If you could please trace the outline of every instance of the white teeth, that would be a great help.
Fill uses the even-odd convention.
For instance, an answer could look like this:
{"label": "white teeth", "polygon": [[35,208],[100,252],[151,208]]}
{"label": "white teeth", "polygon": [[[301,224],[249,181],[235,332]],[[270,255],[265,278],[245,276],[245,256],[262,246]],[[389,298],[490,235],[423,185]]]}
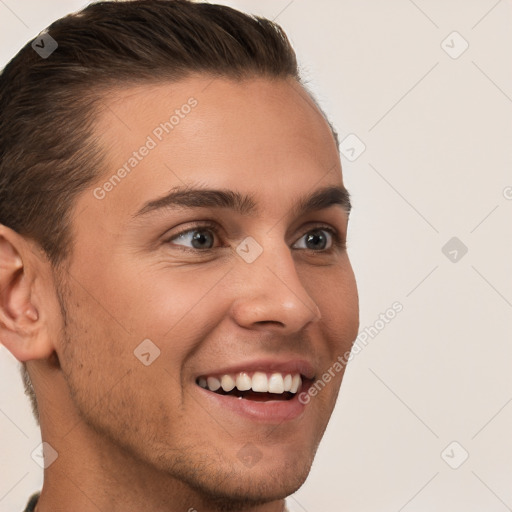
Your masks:
{"label": "white teeth", "polygon": [[274,374],[273,373],[268,381],[268,392],[273,393],[280,394],[284,392],[284,381],[281,373],[275,373]]}
{"label": "white teeth", "polygon": [[221,386],[220,382],[217,378],[213,377],[209,377],[207,378],[207,382],[208,388],[212,391],[217,391]]}
{"label": "white teeth", "polygon": [[293,393],[296,393],[301,385],[302,383],[302,381],[300,375],[296,374],[297,375],[294,375],[292,379],[292,383],[290,391]]}
{"label": "white teeth", "polygon": [[227,393],[236,388],[240,391],[247,391],[251,390],[255,392],[267,392],[275,394],[281,394],[286,392],[297,393],[302,385],[302,380],[300,374],[284,374],[279,372],[275,372],[269,375],[264,372],[259,371],[252,374],[252,378],[247,372],[240,372],[236,374],[225,374],[215,377],[211,376],[207,377],[200,377],[197,382],[200,387],[214,391],[221,389]]}
{"label": "white teeth", "polygon": [[261,372],[255,372],[255,373],[252,378],[252,390],[256,392],[268,392],[268,380],[266,374]]}
{"label": "white teeth", "polygon": [[246,373],[244,372],[240,372],[242,373],[239,373],[236,379],[236,386],[238,390],[242,391],[246,391],[251,389],[252,384],[252,380],[250,376]]}
{"label": "white teeth", "polygon": [[235,380],[229,375],[223,375],[221,379],[221,383],[222,389],[226,392],[228,392],[232,390],[235,386]]}
{"label": "white teeth", "polygon": [[291,390],[292,382],[292,376],[289,374],[288,373],[284,379],[284,390],[285,392],[289,392]]}

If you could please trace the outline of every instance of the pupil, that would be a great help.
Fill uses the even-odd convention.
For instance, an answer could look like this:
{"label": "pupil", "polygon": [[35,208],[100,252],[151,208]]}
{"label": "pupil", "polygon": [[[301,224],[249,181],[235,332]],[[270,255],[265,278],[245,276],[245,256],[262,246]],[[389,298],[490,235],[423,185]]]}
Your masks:
{"label": "pupil", "polygon": [[321,241],[321,249],[324,249],[326,245],[326,240],[325,236],[317,234],[312,234],[314,235],[309,234],[311,235],[308,235],[306,243],[308,244],[308,243],[312,242],[317,245],[313,245],[313,248],[318,248],[318,241]]}
{"label": "pupil", "polygon": [[[205,236],[206,231],[196,231],[193,237],[192,241],[192,245],[196,248],[203,248],[204,243],[205,239],[206,241],[209,237],[211,240],[211,236]],[[196,242],[199,242],[199,245],[196,244]]]}

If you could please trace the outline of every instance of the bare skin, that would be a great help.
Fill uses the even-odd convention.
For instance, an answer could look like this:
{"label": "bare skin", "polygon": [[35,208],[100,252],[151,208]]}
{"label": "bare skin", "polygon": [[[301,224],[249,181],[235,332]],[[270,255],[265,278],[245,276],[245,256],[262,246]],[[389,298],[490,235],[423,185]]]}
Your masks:
{"label": "bare skin", "polygon": [[[359,320],[357,288],[345,246],[349,214],[340,203],[298,214],[293,208],[297,201],[329,186],[343,188],[340,158],[329,126],[298,84],[290,80],[249,79],[243,82],[194,76],[172,84],[144,85],[114,91],[105,98],[96,128],[106,152],[109,171],[78,198],[72,220],[75,246],[59,285],[47,260],[33,243],[0,225],[0,339],[19,361],[27,361],[38,399],[42,436],[58,453],[58,458],[45,470],[44,485],[36,512],[149,510],[155,512],[245,510],[253,512],[281,512],[285,498],[299,488],[306,478],[337,398],[343,372],[339,372],[294,418],[255,418],[225,407],[197,384],[198,377],[232,366],[254,363],[262,367],[304,361],[313,369],[315,380],[350,348],[357,335]],[[236,212],[227,207],[166,207],[136,215],[145,205],[184,185],[212,189],[228,189],[254,198],[254,212]],[[95,193],[151,135],[158,144],[100,199]],[[192,96],[198,104],[158,141],[153,130]],[[250,235],[264,251],[249,264],[235,249]],[[145,338],[161,352],[147,367],[133,353]],[[241,455],[245,446],[257,461],[249,463]],[[333,229],[341,237],[338,245],[325,227]]]}

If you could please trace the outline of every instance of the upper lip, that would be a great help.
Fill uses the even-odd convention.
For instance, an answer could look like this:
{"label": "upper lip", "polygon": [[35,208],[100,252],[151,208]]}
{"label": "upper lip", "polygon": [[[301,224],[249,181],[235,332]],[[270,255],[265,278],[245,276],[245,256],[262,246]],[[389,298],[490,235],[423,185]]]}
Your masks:
{"label": "upper lip", "polygon": [[209,370],[202,372],[196,376],[202,376],[232,374],[243,372],[254,372],[258,371],[265,372],[276,372],[286,374],[292,374],[299,373],[308,379],[313,379],[315,375],[315,370],[312,364],[305,359],[299,358],[276,360],[276,358],[268,358],[264,359],[255,359]]}

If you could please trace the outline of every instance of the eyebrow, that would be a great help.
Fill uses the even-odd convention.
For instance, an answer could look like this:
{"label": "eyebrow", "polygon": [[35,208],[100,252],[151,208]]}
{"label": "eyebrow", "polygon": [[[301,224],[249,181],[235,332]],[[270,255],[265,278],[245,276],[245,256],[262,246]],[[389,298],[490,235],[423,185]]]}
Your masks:
{"label": "eyebrow", "polygon": [[[194,188],[190,186],[176,186],[167,195],[147,202],[133,217],[140,217],[161,210],[187,208],[227,208],[241,215],[254,215],[258,214],[257,202],[252,194],[243,194],[234,190],[224,189]],[[327,186],[301,198],[293,204],[291,211],[294,215],[299,216],[311,211],[326,209],[332,206],[340,206],[349,216],[351,209],[350,193],[344,186]]]}

